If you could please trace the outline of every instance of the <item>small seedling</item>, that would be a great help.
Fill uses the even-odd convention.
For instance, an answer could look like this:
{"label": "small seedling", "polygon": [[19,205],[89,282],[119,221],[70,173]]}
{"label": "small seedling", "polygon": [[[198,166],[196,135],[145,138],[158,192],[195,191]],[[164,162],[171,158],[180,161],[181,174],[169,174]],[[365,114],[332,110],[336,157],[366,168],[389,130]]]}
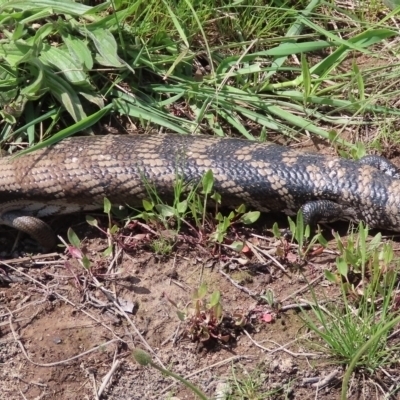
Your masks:
{"label": "small seedling", "polygon": [[229,339],[229,335],[222,335],[219,331],[219,327],[223,319],[223,309],[220,300],[220,292],[218,291],[213,292],[208,301],[208,303],[206,298],[207,292],[207,286],[204,282],[197,291],[196,289],[192,296],[191,307],[187,307],[186,312],[178,312],[178,317],[183,321],[187,323],[187,335],[193,340],[207,341],[212,337],[227,342]]}
{"label": "small seedling", "polygon": [[86,255],[81,249],[82,249],[81,242],[79,238],[72,228],[69,228],[67,232],[67,236],[71,246],[68,246],[68,250],[72,256],[78,260],[82,265],[85,269],[90,269],[91,265],[90,261]]}
{"label": "small seedling", "polygon": [[[222,323],[224,319],[229,317],[224,314],[221,299],[221,295],[219,291],[214,291],[207,299],[207,286],[204,282],[198,289],[193,292],[192,299],[189,304],[182,310],[178,307],[176,303],[169,299],[170,303],[177,309],[177,314],[179,319],[186,324],[186,333],[189,338],[193,340],[198,340],[205,342],[212,338],[224,342],[228,342],[230,338],[230,334],[226,333]],[[232,318],[235,322],[235,326],[244,326],[246,318],[241,313],[235,313]]]}
{"label": "small seedling", "polygon": [[[183,178],[176,174],[175,181],[173,185],[174,189],[172,197],[172,205],[166,204],[157,191],[156,187],[149,182],[145,177],[142,177],[147,193],[147,198],[142,200],[143,211],[137,211],[138,213],[130,219],[143,219],[147,224],[151,223],[164,229],[170,230],[172,229],[179,233],[183,224],[189,225],[193,229],[187,221],[187,217],[190,212],[189,205],[190,201],[196,189],[190,188]],[[187,195],[185,199],[181,200],[184,194]]]}
{"label": "small seedling", "polygon": [[[382,243],[382,236],[380,232],[368,241],[369,228],[362,223],[358,225],[357,234],[353,231],[347,236],[346,240],[342,239],[338,233],[334,233],[338,250],[340,254],[336,259],[337,273],[326,270],[325,275],[326,279],[334,283],[340,283],[344,280],[344,288],[347,292],[351,291],[356,293],[353,283],[355,276],[362,285],[367,281],[376,285],[385,285],[385,281],[391,278],[394,272],[390,265],[394,259],[394,253],[391,243]],[[379,282],[380,278],[384,278],[384,282]]]}
{"label": "small seedling", "polygon": [[281,251],[281,255],[285,258],[287,257],[291,247],[290,245],[295,241],[297,242],[298,246],[298,255],[300,260],[304,260],[308,255],[315,244],[318,243],[322,246],[326,248],[327,242],[322,235],[322,234],[319,230],[310,240],[311,233],[311,229],[309,225],[304,226],[304,221],[303,214],[300,210],[297,214],[295,223],[289,216],[288,218],[290,234],[291,234],[291,241],[289,242],[283,237],[278,227],[277,223],[274,223],[272,230],[274,237],[281,240],[282,246]]}
{"label": "small seedling", "polygon": [[160,237],[155,239],[150,243],[150,247],[154,252],[156,254],[161,256],[170,254],[171,253],[174,246],[174,245],[169,238],[165,238],[161,236]]}
{"label": "small seedling", "polygon": [[119,228],[117,225],[112,224],[112,219],[111,214],[112,206],[110,201],[106,198],[104,198],[104,213],[106,213],[108,217],[108,227],[106,231],[99,226],[97,219],[96,219],[89,215],[86,216],[86,220],[89,225],[95,227],[107,236],[109,244],[107,248],[103,252],[103,256],[108,256],[112,254],[113,251],[112,236],[118,232]]}
{"label": "small seedling", "polygon": [[228,229],[235,224],[240,223],[247,225],[251,224],[257,221],[260,216],[260,212],[257,211],[247,212],[245,206],[241,205],[240,207],[231,212],[228,216],[224,216],[220,213],[216,214],[216,219],[218,223],[215,229],[214,233],[212,233],[210,237],[212,241],[219,243],[223,242],[228,232]]}
{"label": "small seedling", "polygon": [[[201,179],[198,185],[192,186],[184,181],[181,177],[177,175],[174,185],[174,191],[172,205],[166,204],[157,192],[156,188],[144,180],[148,196],[148,199],[142,200],[143,211],[135,215],[133,219],[143,219],[147,224],[161,225],[162,229],[174,230],[179,233],[184,225],[189,227],[192,232],[199,231],[198,237],[202,238],[204,232],[211,231],[209,238],[211,241],[220,244],[224,242],[230,228],[235,224],[252,224],[259,218],[260,212],[256,211],[250,212],[246,212],[246,207],[242,205],[233,211],[226,217],[218,210],[221,203],[221,196],[214,189],[214,178],[212,170],[208,170]],[[209,207],[211,200],[215,208],[215,218],[210,218],[206,212]],[[193,224],[188,221],[194,222]]]}
{"label": "small seedling", "polygon": [[272,308],[276,306],[276,303],[274,293],[271,289],[267,289],[263,295],[260,295],[260,299],[261,299],[264,301]]}

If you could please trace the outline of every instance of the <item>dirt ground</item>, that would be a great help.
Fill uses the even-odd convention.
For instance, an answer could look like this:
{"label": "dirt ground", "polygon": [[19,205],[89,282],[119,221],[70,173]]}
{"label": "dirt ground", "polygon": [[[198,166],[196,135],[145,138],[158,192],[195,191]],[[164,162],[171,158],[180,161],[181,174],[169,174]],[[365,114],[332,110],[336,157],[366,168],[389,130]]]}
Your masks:
{"label": "dirt ground", "polygon": [[[254,246],[249,254],[237,256],[212,254],[214,250],[182,242],[171,255],[160,257],[146,247],[147,231],[142,227],[122,230],[117,239],[116,252],[110,256],[101,255],[108,245],[106,237],[95,228],[83,223],[84,216],[62,218],[49,223],[73,228],[83,240],[81,248],[91,262],[90,271],[79,264],[80,250],[71,248],[45,255],[37,254],[14,259],[4,251],[2,255],[0,319],[0,391],[6,399],[195,399],[194,395],[173,379],[152,368],[139,366],[132,357],[132,349],[141,348],[152,354],[153,361],[185,377],[205,391],[210,398],[227,399],[338,399],[343,369],[326,362],[326,355],[307,346],[308,333],[300,316],[298,304],[312,298],[306,282],[310,283],[320,298],[333,298],[339,295],[337,287],[324,280],[324,270],[333,268],[336,253],[328,248],[300,268],[287,268],[274,256],[278,243],[266,229],[270,223],[246,231],[249,246]],[[201,343],[184,336],[185,328],[168,298],[181,305],[189,304],[193,290],[199,287],[200,282],[206,282],[210,293],[215,289],[221,292],[224,315],[239,313],[247,317],[247,324],[242,328],[228,330],[232,337],[227,344],[217,340]],[[370,398],[375,392],[374,385],[359,382],[363,378],[359,376],[351,388],[352,398]],[[257,302],[253,296],[263,293],[270,288],[281,309]],[[4,249],[11,248],[15,233],[6,230],[0,235],[7,238],[2,245]],[[247,383],[248,391],[245,395],[237,391],[234,380]],[[327,386],[317,385],[331,374]],[[58,234],[66,238],[66,228],[60,228]],[[99,218],[100,224],[108,224],[104,216]]]}
{"label": "dirt ground", "polygon": [[[109,244],[106,234],[86,223],[84,215],[57,217],[48,222],[67,243],[67,228],[72,227],[83,240],[79,249],[65,246],[50,254],[40,254],[27,237],[19,240],[16,251],[11,252],[17,233],[0,226],[0,343],[0,391],[2,398],[35,400],[104,399],[111,400],[168,399],[172,400],[195,399],[195,395],[175,380],[150,367],[141,367],[132,357],[132,350],[139,347],[151,354],[153,361],[188,379],[202,389],[210,399],[226,400],[297,399],[339,399],[344,369],[327,358],[328,354],[311,346],[315,340],[305,328],[299,305],[313,300],[310,286],[319,300],[340,298],[339,289],[324,278],[324,270],[335,270],[336,249],[333,242],[323,252],[315,245],[315,255],[302,265],[296,266],[296,247],[292,248],[284,261],[276,253],[281,244],[271,233],[272,224],[278,219],[280,228],[287,223],[286,217],[268,216],[255,226],[236,232],[237,237],[247,241],[248,251],[238,255],[223,248],[220,253],[208,245],[181,237],[170,256],[157,256],[149,245],[156,237],[152,229],[143,224],[122,228],[113,238],[116,250],[109,257],[102,254]],[[224,315],[231,316],[238,314],[246,317],[245,327],[226,330],[230,335],[230,341],[212,340],[204,343],[188,338],[185,324],[180,321],[171,300],[182,309],[190,303],[193,292],[202,282],[207,282],[209,294],[216,290],[221,292]],[[383,398],[381,389],[365,375],[358,373],[350,385],[350,399]],[[300,145],[305,150],[327,153],[331,151],[314,140]],[[273,293],[275,305],[254,300],[267,290]],[[324,227],[327,233],[333,227],[343,236],[347,233],[348,223]],[[105,231],[109,220],[104,214],[97,214],[99,225]],[[90,269],[85,269],[79,261],[83,253],[90,262]],[[385,388],[384,376],[379,384]]]}

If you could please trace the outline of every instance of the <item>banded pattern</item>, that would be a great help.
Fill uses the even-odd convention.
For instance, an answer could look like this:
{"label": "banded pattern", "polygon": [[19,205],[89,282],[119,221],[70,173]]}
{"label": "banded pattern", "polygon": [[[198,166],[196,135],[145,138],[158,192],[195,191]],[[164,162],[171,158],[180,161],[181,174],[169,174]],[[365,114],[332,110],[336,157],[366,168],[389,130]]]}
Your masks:
{"label": "banded pattern", "polygon": [[400,231],[400,175],[396,167],[381,157],[369,156],[359,162],[317,154],[297,152],[289,148],[268,143],[259,143],[233,138],[216,138],[204,136],[160,135],[107,135],[109,136],[77,137],[67,139],[49,148],[19,157],[7,157],[0,159],[0,223],[12,226],[29,233],[42,243],[49,241],[50,228],[37,218],[47,216],[101,208],[105,196],[114,204],[140,205],[143,198],[147,197],[146,184],[155,185],[159,194],[169,197],[173,196],[173,185],[178,174],[188,182],[197,182],[209,168],[214,172],[216,190],[220,193],[225,204],[233,206],[243,203],[261,211],[282,211],[291,216],[302,208],[307,222],[312,223],[322,219],[336,219],[363,220],[372,227]]}

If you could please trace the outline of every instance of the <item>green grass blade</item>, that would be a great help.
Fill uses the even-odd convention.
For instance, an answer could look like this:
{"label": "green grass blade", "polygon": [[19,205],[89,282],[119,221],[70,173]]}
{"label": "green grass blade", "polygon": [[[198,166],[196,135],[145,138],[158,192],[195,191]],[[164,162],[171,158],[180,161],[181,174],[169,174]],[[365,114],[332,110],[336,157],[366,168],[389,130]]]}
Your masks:
{"label": "green grass blade", "polygon": [[19,157],[23,155],[31,152],[54,144],[65,138],[69,137],[78,132],[80,132],[92,126],[108,113],[112,109],[112,105],[109,105],[98,111],[83,119],[67,128],[62,130],[55,134],[50,138],[36,145],[25,150],[19,152],[15,157]]}

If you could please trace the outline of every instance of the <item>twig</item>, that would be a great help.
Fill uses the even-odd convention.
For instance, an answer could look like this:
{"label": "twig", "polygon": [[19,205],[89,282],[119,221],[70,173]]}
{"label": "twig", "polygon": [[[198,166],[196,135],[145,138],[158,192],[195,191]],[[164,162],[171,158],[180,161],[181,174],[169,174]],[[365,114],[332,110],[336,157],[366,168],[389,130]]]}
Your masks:
{"label": "twig", "polygon": [[147,224],[141,223],[141,222],[136,220],[135,223],[141,227],[147,230],[154,235],[158,237],[159,235],[160,237],[160,233],[157,232],[150,228]]}
{"label": "twig", "polygon": [[[117,338],[120,342],[126,343],[126,341],[121,338],[117,335],[115,333],[111,328],[91,314],[80,307],[79,307],[67,298],[63,296],[57,292],[53,291],[52,293],[56,296],[61,300],[75,308],[83,313],[91,319],[95,321],[113,334],[113,336]],[[44,289],[44,290],[48,290],[47,286],[38,281],[22,271],[19,271],[14,267],[0,260],[0,264],[4,265],[21,274],[28,278],[28,280],[35,283]]]}
{"label": "twig", "polygon": [[285,298],[281,300],[281,303],[283,303],[291,298],[292,298],[299,294],[308,289],[317,282],[323,278],[323,277],[321,274],[320,276],[314,279],[310,282],[305,285]]}
{"label": "twig", "polygon": [[321,388],[329,384],[331,380],[332,380],[340,373],[340,369],[336,369],[324,377],[318,377],[304,378],[302,382],[304,383],[302,384],[312,384],[311,386],[315,388]]}
{"label": "twig", "polygon": [[19,391],[21,395],[24,400],[28,400],[25,396],[20,388],[18,388]]}
{"label": "twig", "polygon": [[[313,305],[313,304],[308,302],[305,302],[301,303],[295,303],[283,306],[279,308],[279,311],[282,312],[287,311],[291,309],[307,308],[308,309],[312,307]],[[318,304],[322,304],[322,300],[321,302]]]}
{"label": "twig", "polygon": [[235,287],[249,295],[253,298],[257,300],[259,300],[259,296],[253,292],[249,289],[239,284],[234,280],[227,274],[220,269],[219,268],[219,273],[220,273],[230,281]]}
{"label": "twig", "polygon": [[264,255],[266,256],[277,266],[286,274],[288,274],[285,268],[275,257],[271,256],[268,252],[253,244],[247,241],[246,243],[254,252],[254,248],[255,249],[260,252]]}
{"label": "twig", "polygon": [[167,344],[172,338],[172,342],[174,345],[176,337],[179,332],[180,327],[181,323],[180,321],[177,327],[172,334],[165,339],[161,344],[161,347],[165,346],[165,344]]}
{"label": "twig", "polygon": [[100,398],[103,392],[110,380],[116,370],[119,366],[120,364],[120,360],[114,360],[110,370],[103,379],[103,381],[97,393],[98,398]]}
{"label": "twig", "polygon": [[281,346],[277,343],[273,341],[269,340],[267,341],[269,341],[280,347],[277,349],[269,349],[263,346],[254,340],[248,332],[243,328],[242,329],[244,332],[255,346],[259,347],[261,349],[266,351],[270,353],[273,353],[277,351],[283,351],[289,354],[294,357],[314,357],[318,356],[318,354],[312,353],[294,353],[284,347],[286,346]]}
{"label": "twig", "polygon": [[245,244],[249,247],[260,263],[265,263],[265,259],[262,257],[261,256],[255,247],[251,242],[247,241],[245,241]]}
{"label": "twig", "polygon": [[321,388],[327,386],[330,382],[332,380],[341,372],[339,371],[341,370],[337,369],[333,371],[324,378],[319,381],[319,382],[312,384],[312,387],[317,388]]}
{"label": "twig", "polygon": [[95,376],[93,372],[92,373],[91,371],[89,375],[92,381],[93,385],[93,389],[95,400],[99,400],[99,397],[97,393],[96,381]]}
{"label": "twig", "polygon": [[16,258],[11,259],[4,261],[8,264],[18,263],[18,264],[22,263],[26,261],[33,261],[37,259],[40,259],[52,257],[59,256],[59,253],[55,252],[54,253],[44,254],[26,257]]}
{"label": "twig", "polygon": [[111,274],[110,273],[120,255],[123,250],[124,249],[120,248],[118,250],[111,261],[109,266],[107,270],[107,274]]}
{"label": "twig", "polygon": [[129,323],[146,348],[151,352],[158,362],[164,369],[165,367],[155,352],[137,328],[133,322],[126,313],[123,309],[118,303],[114,296],[104,288],[97,279],[93,276],[92,277],[92,278],[97,288],[100,289],[113,304],[126,319]]}

